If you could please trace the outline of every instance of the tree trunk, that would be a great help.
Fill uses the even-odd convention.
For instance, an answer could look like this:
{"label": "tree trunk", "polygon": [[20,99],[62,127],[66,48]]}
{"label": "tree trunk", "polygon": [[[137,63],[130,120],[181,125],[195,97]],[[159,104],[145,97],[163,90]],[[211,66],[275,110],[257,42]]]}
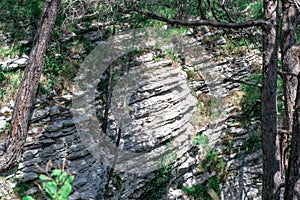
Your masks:
{"label": "tree trunk", "polygon": [[283,68],[284,74],[283,72],[284,98],[285,111],[284,122],[284,128],[287,130],[285,134],[281,134],[281,145],[282,161],[285,171],[288,167],[288,163],[291,140],[292,140],[293,116],[296,97],[297,90],[298,80],[296,76],[300,71],[300,46],[293,45],[289,48],[284,55],[283,65],[285,65],[285,69]]}
{"label": "tree trunk", "polygon": [[262,102],[261,114],[262,120],[261,124],[262,130],[262,139],[263,161],[263,199],[268,200],[275,200],[279,199],[281,179],[280,160],[279,143],[277,135],[277,111],[276,90],[278,58],[278,45],[277,41],[278,31],[278,4],[277,0],[264,0],[264,6],[265,20],[269,23],[263,27],[263,46],[264,50],[263,55],[263,72],[262,92],[261,96]]}
{"label": "tree trunk", "polygon": [[286,131],[286,133],[281,134],[280,142],[281,148],[281,157],[282,167],[286,172],[288,161],[288,145],[290,144],[292,132],[293,122],[293,115],[296,96],[297,86],[298,82],[296,77],[289,74],[298,74],[300,69],[299,62],[299,56],[297,55],[299,51],[299,47],[295,46],[296,42],[296,35],[297,17],[299,14],[298,10],[294,4],[287,0],[284,0],[282,7],[282,27],[281,46],[282,68],[283,73],[282,74],[283,83],[284,107],[284,113],[283,126]]}
{"label": "tree trunk", "polygon": [[293,108],[295,104],[296,93],[297,87],[297,77],[291,76],[287,74],[293,73],[298,74],[298,70],[294,63],[290,60],[293,59],[292,54],[290,50],[296,43],[296,34],[297,18],[298,12],[296,6],[292,4],[288,0],[284,0],[282,8],[283,9],[282,18],[282,27],[281,48],[282,64],[284,89],[285,107],[284,120],[283,124],[285,129],[291,134],[293,123]]}
{"label": "tree trunk", "polygon": [[[300,198],[300,83],[298,86],[297,93],[295,109],[294,114],[294,122],[292,135],[291,152],[290,150],[289,163],[286,177],[285,194],[284,199],[287,200],[299,200]],[[298,78],[298,82],[300,82],[300,74],[299,72]]]}
{"label": "tree trunk", "polygon": [[19,89],[13,113],[9,134],[5,141],[4,147],[0,150],[0,171],[3,171],[15,165],[20,159],[22,155],[24,145],[26,140],[28,127],[28,123],[30,115],[37,89],[40,78],[43,68],[45,60],[45,54],[52,30],[54,26],[60,2],[60,0],[46,0],[41,19],[40,25],[35,38],[33,47],[30,53],[28,64],[25,70],[21,85]]}

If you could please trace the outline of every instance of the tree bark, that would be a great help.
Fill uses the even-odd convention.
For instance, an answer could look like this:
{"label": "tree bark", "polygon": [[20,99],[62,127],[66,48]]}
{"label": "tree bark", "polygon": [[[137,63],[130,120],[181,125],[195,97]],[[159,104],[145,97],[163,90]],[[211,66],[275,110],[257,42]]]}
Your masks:
{"label": "tree bark", "polygon": [[265,20],[269,23],[263,27],[263,75],[261,99],[262,99],[261,106],[261,114],[262,122],[261,120],[262,138],[263,162],[263,190],[262,199],[267,200],[275,200],[279,199],[280,192],[281,176],[280,162],[279,141],[277,135],[277,102],[276,98],[278,55],[278,44],[277,40],[278,32],[278,24],[279,20],[278,15],[278,0],[263,0],[264,8]]}
{"label": "tree bark", "polygon": [[296,94],[298,82],[297,77],[288,74],[298,74],[300,69],[299,62],[299,53],[300,47],[295,46],[296,42],[296,38],[297,16],[300,15],[296,5],[287,0],[282,1],[282,24],[281,49],[282,67],[282,71],[285,73],[282,77],[283,81],[284,109],[283,128],[287,131],[281,134],[280,142],[281,160],[283,170],[283,174],[287,170],[288,166],[289,148],[288,147],[291,141],[292,130],[293,124],[293,117]]}
{"label": "tree bark", "polygon": [[[293,62],[294,58],[293,53],[293,47],[296,43],[296,33],[297,19],[298,11],[295,5],[290,3],[288,0],[284,0],[282,8],[282,30],[281,45],[282,67],[283,72],[290,73],[299,74],[299,64],[297,62]],[[284,107],[285,105],[284,118],[284,128],[291,134],[293,123],[293,108],[295,104],[296,93],[297,89],[297,78],[289,75],[283,75],[284,92],[283,90],[285,100]],[[296,63],[298,66],[295,66]]]}
{"label": "tree bark", "polygon": [[45,54],[52,30],[54,26],[58,11],[60,0],[46,0],[41,19],[40,25],[37,31],[36,38],[35,36],[33,47],[30,53],[28,64],[25,70],[21,85],[19,89],[18,94],[14,108],[13,113],[9,134],[5,141],[4,146],[0,150],[0,171],[3,171],[14,166],[20,159],[22,155],[24,145],[26,140],[28,127],[28,123],[38,85],[43,68],[45,60]]}
{"label": "tree bark", "polygon": [[[294,122],[292,136],[291,150],[290,152],[288,168],[286,177],[285,194],[284,199],[287,200],[299,200],[300,198],[300,84],[299,84],[297,89],[297,93],[295,109],[294,114]],[[298,82],[300,82],[300,74],[299,72],[298,78]]]}
{"label": "tree bark", "polygon": [[292,136],[293,120],[293,116],[296,97],[297,90],[298,80],[296,76],[291,74],[298,74],[300,71],[300,46],[294,45],[287,49],[287,50],[283,56],[283,71],[287,73],[283,76],[284,94],[284,111],[285,109],[284,118],[284,129],[286,130],[285,134],[282,134],[280,139],[281,143],[281,153],[282,153],[281,157],[283,166],[285,171],[288,167],[288,163],[289,155],[291,140],[293,140]]}

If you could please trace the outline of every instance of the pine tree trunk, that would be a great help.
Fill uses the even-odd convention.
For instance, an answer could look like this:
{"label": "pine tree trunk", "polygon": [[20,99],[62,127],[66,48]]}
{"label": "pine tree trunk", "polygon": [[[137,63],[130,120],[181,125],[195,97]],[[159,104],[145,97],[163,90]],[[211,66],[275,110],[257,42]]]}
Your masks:
{"label": "pine tree trunk", "polygon": [[300,69],[299,62],[299,52],[300,48],[296,46],[296,38],[297,16],[300,14],[295,4],[291,3],[290,1],[284,0],[282,7],[282,27],[281,46],[282,68],[283,91],[284,99],[284,113],[283,126],[286,132],[282,133],[280,138],[281,152],[281,159],[283,171],[287,171],[288,165],[289,149],[288,147],[291,141],[292,130],[293,124],[293,117],[296,94],[298,81],[296,77],[289,74],[298,74]]}
{"label": "pine tree trunk", "polygon": [[[285,192],[285,196],[284,199],[287,200],[299,200],[300,198],[300,85],[298,85],[296,101],[295,109],[294,114],[294,122],[292,136],[291,150],[290,152],[288,168],[286,178]],[[300,74],[299,72],[298,78],[298,82],[300,82]]]}
{"label": "pine tree trunk", "polygon": [[[285,106],[284,120],[283,124],[286,130],[291,134],[293,123],[293,108],[295,104],[296,93],[297,89],[297,78],[287,74],[295,73],[293,74],[298,74],[299,70],[299,64],[290,61],[293,57],[291,50],[296,43],[296,33],[297,19],[298,11],[295,5],[290,2],[291,1],[284,0],[282,8],[283,9],[282,18],[282,31],[281,44],[282,66],[283,74],[284,94],[285,102],[284,106]],[[295,63],[298,67],[294,65]]]}
{"label": "pine tree trunk", "polygon": [[51,33],[54,26],[60,2],[60,0],[46,0],[41,19],[40,25],[37,31],[36,38],[35,36],[33,47],[30,54],[28,63],[19,89],[18,94],[13,112],[9,134],[5,141],[4,146],[0,150],[0,171],[3,171],[14,166],[19,161],[21,157],[23,152],[23,148],[26,140],[28,127],[28,123],[29,119],[36,93],[41,74],[42,73],[45,60],[45,54],[47,49],[47,45],[50,39]]}
{"label": "pine tree trunk", "polygon": [[263,27],[263,46],[264,50],[263,55],[263,72],[262,92],[261,96],[262,102],[261,108],[262,120],[261,124],[262,130],[263,166],[263,200],[279,200],[281,178],[280,161],[279,144],[277,133],[277,113],[276,90],[278,58],[278,45],[277,41],[278,31],[278,0],[264,0],[264,7],[265,19],[269,23]]}

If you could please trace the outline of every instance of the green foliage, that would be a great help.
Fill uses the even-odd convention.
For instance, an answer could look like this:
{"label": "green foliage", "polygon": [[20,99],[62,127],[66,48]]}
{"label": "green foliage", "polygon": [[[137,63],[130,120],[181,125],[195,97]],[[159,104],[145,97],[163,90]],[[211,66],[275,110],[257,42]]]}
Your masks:
{"label": "green foliage", "polygon": [[[3,80],[4,82],[5,78],[4,71],[3,73],[1,66],[0,69],[0,86],[3,84],[1,84]],[[3,99],[4,95],[6,94],[6,90],[2,88],[0,90],[0,100]]]}
{"label": "green foliage", "polygon": [[10,48],[6,49],[0,48],[0,57],[8,57],[6,56],[14,57],[23,53],[27,53],[29,49],[25,46],[18,43],[21,40],[25,40],[32,41],[34,37],[36,28],[37,28],[44,3],[44,1],[34,0],[30,1],[12,0],[8,0],[4,1],[0,1],[0,14],[1,18],[0,25],[0,30],[4,30],[6,33],[10,33],[12,41],[10,41]]}
{"label": "green foliage", "polygon": [[251,13],[254,19],[263,19],[264,15],[263,12],[263,2],[261,1],[253,1],[255,2],[251,2],[249,6],[251,8],[252,12],[253,13]]}
{"label": "green foliage", "polygon": [[207,39],[208,41],[205,42],[210,43],[214,43],[222,38],[226,40],[226,43],[222,45],[218,45],[218,47],[222,52],[223,53],[216,58],[218,60],[222,60],[228,55],[232,56],[235,59],[245,55],[245,52],[247,52],[249,47],[252,42],[253,45],[253,42],[242,36],[234,37],[236,38],[232,39],[231,36],[226,36],[216,35],[212,37]]}
{"label": "green foliage", "polygon": [[163,199],[166,194],[168,189],[168,185],[173,176],[172,177],[173,164],[172,164],[176,158],[176,154],[174,152],[163,157],[160,162],[161,168],[155,172],[155,178],[154,178],[149,181],[147,181],[145,185],[142,193],[139,199],[159,200]]}
{"label": "green foliage", "polygon": [[208,117],[209,119],[211,112],[211,100],[210,98],[207,103],[207,99],[205,102],[202,98],[198,98],[197,103],[198,110],[202,117]]}
{"label": "green foliage", "polygon": [[[41,181],[42,187],[45,192],[47,197],[51,200],[67,200],[69,195],[71,194],[72,189],[72,185],[74,178],[74,176],[69,174],[61,169],[56,169],[52,170],[51,174],[43,174],[39,175],[39,180]],[[30,200],[34,199],[33,197],[26,195],[28,196],[23,197],[22,200]]]}
{"label": "green foliage", "polygon": [[[39,86],[39,93],[45,94],[49,94],[53,90],[55,86],[59,86],[63,84],[63,82],[69,82],[75,77],[80,66],[81,59],[88,51],[90,47],[88,42],[87,44],[85,40],[80,41],[76,40],[71,42],[71,44],[65,44],[58,48],[54,43],[47,53],[46,58],[43,74],[48,78],[46,80],[42,80]],[[78,55],[80,59],[72,59],[69,55]]]}
{"label": "green foliage", "polygon": [[205,171],[209,172],[214,171],[217,173],[218,177],[222,182],[223,180],[224,182],[227,171],[226,173],[226,164],[223,158],[221,158],[218,154],[209,144],[209,137],[203,134],[197,134],[196,138],[193,140],[193,144],[197,145],[201,145],[206,151],[206,154],[201,162],[200,166],[199,167]]}
{"label": "green foliage", "polygon": [[[28,193],[26,193],[32,186],[33,188],[33,183],[25,182],[20,181],[13,189],[18,195],[19,196],[24,196]],[[14,182],[15,181],[17,181],[19,180],[15,178]]]}
{"label": "green foliage", "polygon": [[[30,1],[11,0],[7,0],[5,1],[1,1],[0,4],[0,13],[2,17],[3,21],[1,21],[0,25],[4,28],[10,32],[12,32],[16,38],[20,38],[27,30],[28,26],[32,26],[33,25],[37,26],[38,21],[42,11],[43,5],[43,1],[34,0]],[[24,32],[23,33],[17,30],[23,30]]]}
{"label": "green foliage", "polygon": [[297,35],[296,33],[297,39],[296,37],[297,41],[296,44],[299,44],[300,40],[300,27],[298,26],[296,26],[296,31]]}
{"label": "green foliage", "polygon": [[201,163],[201,168],[205,171],[215,171],[219,176],[220,180],[224,181],[224,180],[226,173],[226,164],[223,158],[220,157],[214,149],[210,149],[205,156]]}
{"label": "green foliage", "polygon": [[32,197],[30,196],[26,196],[21,199],[23,200],[36,200]]}
{"label": "green foliage", "polygon": [[162,168],[158,170],[155,174],[155,178],[150,181],[147,181],[142,194],[141,193],[140,199],[144,199],[159,200],[163,199],[164,195],[166,195],[168,187],[167,189],[167,187],[172,177],[172,175],[171,171],[172,167],[171,166],[167,166],[164,168]]}
{"label": "green foliage", "polygon": [[204,184],[194,185],[196,186],[190,187],[183,187],[182,189],[187,195],[192,196],[197,199],[206,200],[213,200],[213,194],[215,194],[219,196],[221,192],[219,186],[220,182],[217,177],[218,176],[213,176]]}
{"label": "green foliage", "polygon": [[0,85],[1,83],[1,82],[5,80],[5,76],[3,71],[1,67],[0,68]]}
{"label": "green foliage", "polygon": [[[241,116],[241,121],[243,125],[248,125],[251,121],[252,119],[256,119],[260,118],[261,112],[260,98],[261,93],[260,88],[256,87],[250,85],[242,84],[242,90],[244,93],[244,95],[241,100],[241,105],[243,112]],[[256,74],[254,75],[250,75],[248,79],[248,82],[259,84],[261,83],[262,77],[261,75]]]}
{"label": "green foliage", "polygon": [[8,92],[4,89],[0,89],[0,100],[4,99],[4,98],[7,93]]}
{"label": "green foliage", "polygon": [[248,153],[252,152],[260,148],[261,146],[261,140],[259,136],[255,135],[252,135],[244,141],[242,145],[242,150],[244,150]]}
{"label": "green foliage", "polygon": [[283,81],[281,77],[278,77],[277,80],[277,107],[279,115],[278,118],[282,120],[283,120],[284,116],[284,105],[283,88]]}
{"label": "green foliage", "polygon": [[196,198],[197,199],[210,200],[214,199],[214,196],[220,196],[220,192],[219,183],[225,181],[225,180],[227,172],[226,168],[226,164],[225,162],[209,144],[209,137],[203,134],[197,134],[196,138],[192,141],[196,145],[201,145],[207,152],[202,161],[199,167],[204,171],[209,172],[216,172],[216,176],[213,177],[208,180],[205,184],[201,184],[191,187],[185,187],[181,189],[190,196],[192,196]]}
{"label": "green foliage", "polygon": [[0,75],[3,79],[2,78],[2,82],[0,82],[0,99],[4,101],[2,102],[6,102],[8,100],[13,99],[15,98],[23,75],[23,71],[15,71],[17,72],[8,71],[2,72],[4,71],[0,71],[0,74],[4,75],[2,76]]}
{"label": "green foliage", "polygon": [[[2,132],[4,132],[7,131],[10,128],[10,122],[7,122],[5,123],[5,129]],[[1,133],[1,132],[0,133]]]}
{"label": "green foliage", "polygon": [[183,67],[183,71],[185,71],[187,75],[188,80],[194,79],[197,74],[197,71],[188,69],[188,68]]}
{"label": "green foliage", "polygon": [[0,58],[5,58],[7,57],[14,58],[18,55],[20,55],[26,51],[26,49],[25,48],[20,46],[21,45],[15,45],[12,47],[7,48],[1,47],[0,48]]}
{"label": "green foliage", "polygon": [[232,1],[229,3],[228,3],[227,7],[229,11],[231,16],[238,22],[240,22],[244,21],[248,19],[263,19],[263,3],[262,1],[240,0],[235,0],[237,1]]}
{"label": "green foliage", "polygon": [[210,115],[210,119],[212,119],[212,120],[220,118],[221,114],[222,116],[223,108],[223,102],[221,98],[213,97],[212,96],[210,103],[209,101],[209,106],[211,111]]}
{"label": "green foliage", "polygon": [[177,52],[173,49],[168,49],[166,53],[166,56],[172,60],[176,62],[180,61],[179,60],[179,58]]}
{"label": "green foliage", "polygon": [[209,139],[207,135],[201,134],[197,134],[196,138],[193,140],[193,144],[196,145],[200,145],[204,147],[208,147],[209,145]]}
{"label": "green foliage", "polygon": [[49,77],[51,79],[56,79],[60,73],[62,69],[62,64],[59,58],[55,56],[50,55],[47,55],[45,64],[44,71],[43,73]]}
{"label": "green foliage", "polygon": [[[236,0],[234,4],[235,4],[234,7],[236,10],[236,11],[240,11],[240,13],[244,13],[246,12],[244,11],[249,11],[245,13],[247,13],[248,13],[250,17],[253,17],[255,19],[263,19],[263,2],[261,1],[252,1]],[[241,14],[238,15],[241,16]],[[242,11],[244,12],[241,12]]]}
{"label": "green foliage", "polygon": [[238,150],[234,150],[234,148],[233,143],[234,145],[233,141],[228,141],[226,146],[225,153],[230,154],[235,152]]}

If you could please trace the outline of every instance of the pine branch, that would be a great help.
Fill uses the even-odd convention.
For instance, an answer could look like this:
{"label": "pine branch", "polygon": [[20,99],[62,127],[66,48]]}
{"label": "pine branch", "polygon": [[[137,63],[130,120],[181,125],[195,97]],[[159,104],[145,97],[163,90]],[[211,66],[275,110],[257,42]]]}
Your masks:
{"label": "pine branch", "polygon": [[158,20],[173,25],[178,24],[176,25],[189,26],[189,27],[196,26],[201,26],[205,25],[214,27],[225,28],[238,28],[257,27],[263,27],[269,25],[267,21],[259,19],[257,20],[251,20],[241,23],[235,23],[229,22],[231,23],[225,22],[221,22],[209,20],[185,20],[171,19],[153,12],[148,12],[144,10],[140,9],[139,9],[134,6],[131,8],[125,8],[119,5],[117,6],[124,11],[132,11],[140,14],[150,19]]}

